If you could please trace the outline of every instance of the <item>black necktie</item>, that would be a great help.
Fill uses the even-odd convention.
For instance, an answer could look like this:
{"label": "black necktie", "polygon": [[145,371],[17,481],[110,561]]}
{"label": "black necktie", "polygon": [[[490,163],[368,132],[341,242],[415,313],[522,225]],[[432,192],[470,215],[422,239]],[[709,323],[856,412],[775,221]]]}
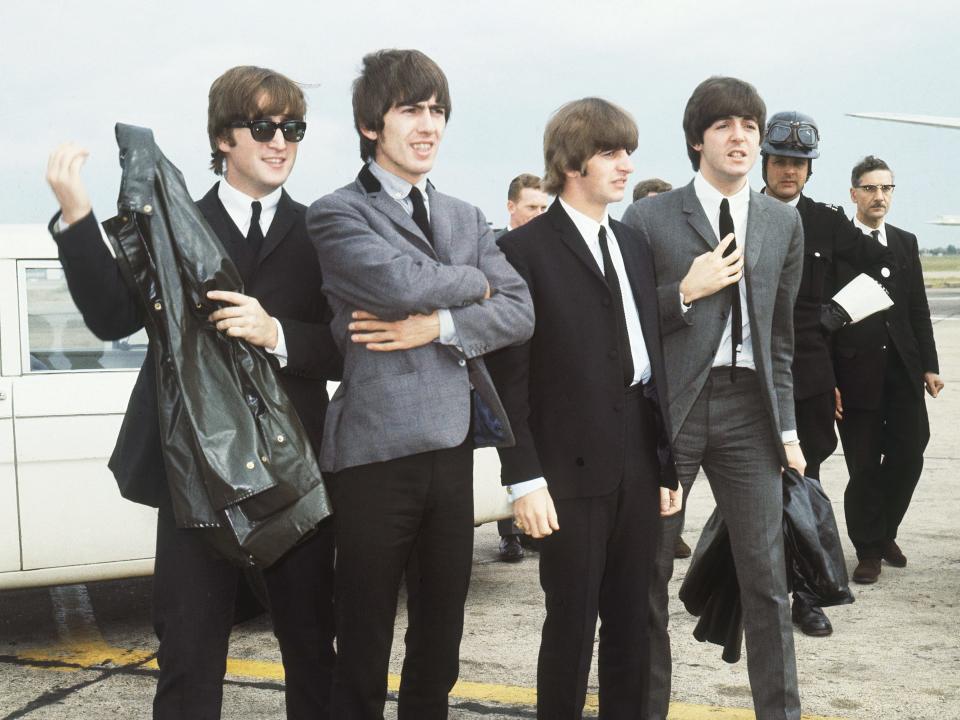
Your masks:
{"label": "black necktie", "polygon": [[263,245],[264,237],[260,224],[260,219],[262,207],[260,201],[253,201],[251,205],[252,212],[249,230],[246,238],[249,249],[254,259],[254,263],[258,260]]}
{"label": "black necktie", "polygon": [[876,229],[870,232],[871,236],[878,242],[882,242],[880,240],[880,231]]}
{"label": "black necktie", "polygon": [[[737,354],[742,350],[742,315],[741,300],[738,283],[731,285],[732,293],[731,339],[732,349],[732,366],[735,367],[737,363]],[[727,198],[723,198],[720,204],[719,227],[719,235],[721,240],[728,235],[735,232],[734,225],[729,207],[729,202]],[[737,246],[735,237],[724,253],[725,257],[734,251]]]}
{"label": "black necktie", "polygon": [[610,255],[605,227],[601,225],[599,231],[598,236],[603,262],[603,272],[612,298],[612,302],[618,334],[618,350],[621,362],[624,386],[628,387],[633,383],[634,369],[632,354],[626,327],[625,316],[619,279]]}
{"label": "black necktie", "polygon": [[413,220],[421,230],[429,243],[432,245],[432,233],[425,204],[421,191],[415,185],[410,190],[409,197],[413,204]]}

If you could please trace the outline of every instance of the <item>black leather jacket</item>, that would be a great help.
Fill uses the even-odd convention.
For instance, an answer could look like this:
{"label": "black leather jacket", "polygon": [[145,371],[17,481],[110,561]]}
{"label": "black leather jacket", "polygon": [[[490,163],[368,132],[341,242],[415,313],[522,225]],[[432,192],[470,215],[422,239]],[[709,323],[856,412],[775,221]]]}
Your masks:
{"label": "black leather jacket", "polygon": [[140,301],[156,368],[159,417],[167,479],[174,512],[179,527],[205,528],[218,551],[237,562],[268,567],[330,514],[329,502],[309,438],[262,349],[218,332],[207,318],[217,306],[205,297],[209,289],[244,291],[239,272],[192,201],[180,171],[158,150],[151,130],[118,124],[116,130],[123,176],[118,204],[119,214],[104,224],[122,272]]}

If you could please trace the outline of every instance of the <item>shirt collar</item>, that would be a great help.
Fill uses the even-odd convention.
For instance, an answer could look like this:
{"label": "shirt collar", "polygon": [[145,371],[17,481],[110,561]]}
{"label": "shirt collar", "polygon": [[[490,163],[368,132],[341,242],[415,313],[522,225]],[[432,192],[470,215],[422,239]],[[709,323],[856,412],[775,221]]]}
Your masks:
{"label": "shirt collar", "polygon": [[[413,184],[402,178],[386,170],[380,166],[372,159],[368,165],[371,172],[380,183],[384,192],[395,200],[403,200],[409,195]],[[426,196],[426,190],[427,180],[425,175],[416,185],[425,198]]]}
{"label": "shirt collar", "polygon": [[[252,212],[251,203],[257,200],[236,189],[226,179],[218,184],[218,196],[224,207],[232,217],[246,217],[249,222]],[[271,212],[277,207],[282,193],[282,186],[258,200],[261,204],[261,212]]]}
{"label": "shirt collar", "polygon": [[854,214],[853,220],[855,225],[864,233],[870,236],[874,230],[879,230],[880,236],[880,241],[883,245],[887,246],[886,222],[882,222],[879,228],[872,228],[860,221],[860,219]]}
{"label": "shirt collar", "polygon": [[612,236],[615,237],[609,225],[609,217],[606,210],[601,222],[599,222],[579,211],[563,200],[563,198],[558,196],[558,199],[562,207],[573,222],[584,239],[589,242],[593,242],[597,241],[600,227],[605,227],[608,237]]}
{"label": "shirt collar", "polygon": [[745,179],[743,187],[731,196],[725,196],[705,179],[699,170],[694,177],[694,190],[709,219],[718,214],[721,201],[726,197],[729,203],[731,214],[746,208],[749,204],[750,192],[749,182]]}

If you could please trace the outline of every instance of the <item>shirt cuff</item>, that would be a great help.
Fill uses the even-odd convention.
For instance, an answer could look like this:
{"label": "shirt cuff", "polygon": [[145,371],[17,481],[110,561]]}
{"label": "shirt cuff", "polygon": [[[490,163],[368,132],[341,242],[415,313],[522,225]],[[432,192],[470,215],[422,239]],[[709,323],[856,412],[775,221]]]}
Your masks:
{"label": "shirt cuff", "polygon": [[692,307],[692,303],[690,304],[685,304],[683,300],[683,293],[678,293],[680,303],[681,313],[684,314],[689,311]]}
{"label": "shirt cuff", "polygon": [[288,364],[288,358],[283,329],[282,325],[277,318],[272,318],[276,326],[277,332],[277,343],[274,349],[265,348],[268,352],[276,357],[282,369]]}
{"label": "shirt cuff", "polygon": [[799,444],[799,439],[797,430],[782,431],[782,444]]}
{"label": "shirt cuff", "polygon": [[542,477],[533,479],[506,486],[512,502],[522,497],[539,489],[547,487],[547,481]]}
{"label": "shirt cuff", "polygon": [[68,229],[71,225],[64,221],[62,214],[58,218],[54,228],[54,232],[59,235]]}
{"label": "shirt cuff", "polygon": [[437,341],[441,344],[460,347],[460,341],[450,310],[445,308],[437,310],[440,327],[440,333]]}

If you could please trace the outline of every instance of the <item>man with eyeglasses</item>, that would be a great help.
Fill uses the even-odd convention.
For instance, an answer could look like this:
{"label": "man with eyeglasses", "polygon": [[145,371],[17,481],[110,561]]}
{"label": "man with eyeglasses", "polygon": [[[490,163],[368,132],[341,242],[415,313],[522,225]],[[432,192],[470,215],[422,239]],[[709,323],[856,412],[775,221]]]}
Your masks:
{"label": "man with eyeglasses", "polygon": [[[776,113],[770,118],[761,147],[762,169],[765,193],[797,209],[803,222],[804,238],[803,274],[794,310],[794,355],[792,369],[798,438],[807,463],[805,475],[820,480],[820,464],[836,449],[835,412],[836,382],[834,378],[831,335],[821,324],[821,310],[838,288],[835,281],[835,263],[844,260],[855,271],[868,273],[886,284],[894,260],[890,251],[863,234],[837,206],[815,202],[802,192],[812,173],[812,161],[819,157],[819,130],[814,118],[794,111]],[[824,611],[795,589],[793,596],[792,619],[805,635],[828,636],[834,631]]]}
{"label": "man with eyeglasses", "polygon": [[[865,584],[877,582],[883,560],[893,567],[904,567],[908,561],[896,541],[899,525],[907,510],[922,469],[924,451],[930,434],[923,389],[935,399],[944,386],[939,374],[937,354],[915,236],[885,222],[895,188],[892,170],[882,159],[868,155],[852,169],[850,195],[858,210],[854,223],[876,243],[888,247],[895,258],[897,277],[892,308],[837,331],[835,342],[836,375],[839,391],[837,402],[838,427],[850,478],[845,492],[844,505],[848,533],[859,559],[852,580]],[[838,280],[841,285],[858,273],[844,262],[838,266]]]}
{"label": "man with eyeglasses", "polygon": [[[301,89],[284,75],[262,68],[245,66],[229,69],[212,84],[209,94],[208,129],[214,173],[224,177],[196,204],[243,277],[245,294],[212,290],[207,296],[223,304],[211,317],[219,331],[262,347],[276,359],[280,379],[319,456],[327,397],[326,379],[339,379],[343,365],[329,328],[329,309],[321,292],[322,272],[305,230],[305,207],[292,200],[282,187],[291,172],[304,134],[306,103]],[[220,718],[229,637],[244,571],[215,554],[200,530],[177,527],[171,503],[158,418],[156,369],[151,349],[137,379],[110,466],[126,499],[159,508],[153,595],[154,626],[160,642],[157,658],[160,671],[153,707],[154,719]],[[332,717],[329,708],[334,661],[333,572],[334,550],[332,523],[330,519],[262,574],[284,665],[287,718],[319,720]],[[51,154],[47,177],[61,208],[50,225],[71,293],[88,326],[102,339],[120,339],[143,327],[134,290],[128,287],[100,234],[80,172],[88,151],[69,143]]]}

